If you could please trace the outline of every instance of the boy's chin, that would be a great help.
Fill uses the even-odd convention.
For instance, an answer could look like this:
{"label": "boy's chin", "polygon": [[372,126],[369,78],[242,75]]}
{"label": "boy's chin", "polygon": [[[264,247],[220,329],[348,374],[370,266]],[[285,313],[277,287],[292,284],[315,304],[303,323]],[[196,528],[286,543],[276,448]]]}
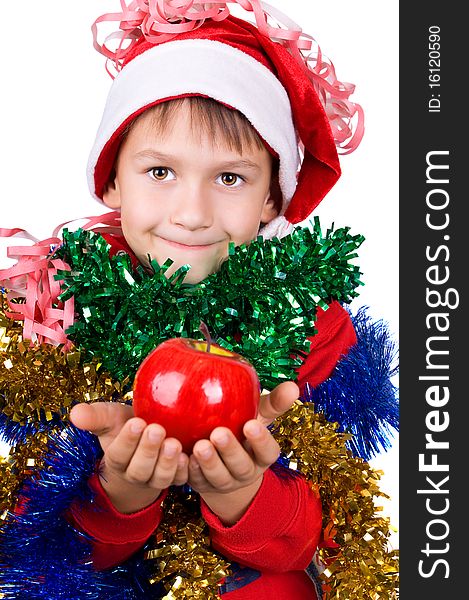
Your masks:
{"label": "boy's chin", "polygon": [[[189,270],[183,274],[184,278],[183,280],[185,284],[195,284],[199,283],[218,270],[227,257],[216,258],[212,257],[212,260],[206,261],[201,261],[198,265],[196,260],[190,267]],[[174,260],[173,264],[165,271],[165,276],[168,278],[174,275],[179,268],[190,263],[179,260]],[[149,266],[148,255],[144,260],[140,259],[140,261],[145,267],[150,274],[153,273],[153,269]],[[165,260],[157,260],[158,264],[164,264]]]}
{"label": "boy's chin", "polygon": [[[205,266],[192,266],[185,274],[183,280],[185,284],[190,284],[194,285],[199,283],[205,279],[217,269],[210,269]],[[182,265],[173,264],[165,273],[166,277],[171,277]]]}

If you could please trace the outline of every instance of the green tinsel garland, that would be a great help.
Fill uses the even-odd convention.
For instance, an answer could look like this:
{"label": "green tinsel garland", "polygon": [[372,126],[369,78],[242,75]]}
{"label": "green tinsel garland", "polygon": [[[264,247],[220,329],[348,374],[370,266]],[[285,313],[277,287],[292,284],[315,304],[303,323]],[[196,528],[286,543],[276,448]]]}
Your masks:
{"label": "green tinsel garland", "polygon": [[98,234],[81,230],[73,232],[64,231],[64,242],[57,254],[71,266],[71,272],[61,271],[56,278],[64,280],[62,301],[74,296],[77,321],[66,333],[78,347],[86,349],[86,360],[97,356],[111,375],[121,380],[128,376],[132,380],[141,362],[150,351],[164,340],[173,337],[201,338],[199,327],[201,319],[206,323],[213,338],[220,345],[243,356],[253,364],[263,388],[273,388],[281,379],[295,379],[295,369],[310,349],[307,338],[315,334],[314,324],[317,306],[325,308],[332,299],[347,303],[357,296],[356,288],[361,284],[359,268],[350,263],[364,238],[360,235],[352,236],[347,228],[329,229],[324,236],[316,218],[312,230],[300,228],[281,240],[264,240],[260,237],[246,246],[230,247],[228,259],[217,272],[196,285],[184,284],[184,277],[190,266],[183,266],[169,279],[164,275],[172,261],[161,266],[155,261],[150,262],[155,273],[150,274],[140,265],[135,271],[127,254],[109,257],[109,244]]}

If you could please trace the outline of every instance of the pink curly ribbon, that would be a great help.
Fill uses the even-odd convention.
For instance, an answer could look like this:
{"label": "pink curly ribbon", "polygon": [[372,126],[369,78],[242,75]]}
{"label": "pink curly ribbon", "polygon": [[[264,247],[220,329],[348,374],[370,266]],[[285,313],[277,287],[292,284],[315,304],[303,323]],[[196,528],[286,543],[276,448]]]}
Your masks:
{"label": "pink curly ribbon", "polygon": [[[94,47],[107,58],[106,69],[110,76],[114,77],[108,63],[113,63],[115,71],[119,72],[122,68],[125,57],[139,38],[143,36],[151,43],[160,43],[173,38],[181,33],[193,30],[199,27],[208,19],[221,21],[230,15],[228,5],[237,4],[247,12],[253,13],[257,27],[262,34],[285,46],[303,68],[316,89],[329,119],[333,136],[339,153],[348,154],[357,148],[364,134],[364,114],[361,106],[349,99],[355,88],[353,84],[341,82],[337,79],[333,65],[322,53],[320,48],[314,38],[302,32],[301,27],[275,7],[259,0],[228,0],[224,2],[215,1],[202,3],[191,0],[134,0],[128,3],[124,0],[120,0],[121,12],[102,14],[92,25]],[[107,36],[102,44],[98,43],[98,25],[111,22],[119,22],[119,29]],[[112,40],[118,40],[117,48],[113,50],[106,44]],[[269,24],[273,21],[276,25]]]}
{"label": "pink curly ribbon", "polygon": [[[5,288],[7,301],[11,312],[6,312],[6,316],[15,320],[23,321],[23,338],[34,343],[47,343],[55,346],[62,345],[65,353],[72,345],[65,332],[74,323],[74,297],[64,302],[58,300],[61,293],[61,281],[54,280],[59,270],[70,271],[70,266],[55,256],[56,251],[63,241],[57,235],[64,225],[74,222],[70,221],[56,227],[51,237],[40,241],[25,230],[17,228],[12,229],[0,228],[0,237],[21,237],[33,240],[35,244],[31,246],[10,246],[7,251],[7,257],[17,259],[16,265],[0,270],[0,285]],[[120,226],[120,215],[118,210],[95,217],[85,217],[86,222],[81,228],[99,232],[122,233]],[[12,302],[18,299],[24,299],[22,303]]]}
{"label": "pink curly ribbon", "polygon": [[0,228],[0,237],[14,237],[16,236],[26,238],[35,242],[39,241],[37,239],[25,230],[20,228],[15,228],[11,229],[7,228]]}

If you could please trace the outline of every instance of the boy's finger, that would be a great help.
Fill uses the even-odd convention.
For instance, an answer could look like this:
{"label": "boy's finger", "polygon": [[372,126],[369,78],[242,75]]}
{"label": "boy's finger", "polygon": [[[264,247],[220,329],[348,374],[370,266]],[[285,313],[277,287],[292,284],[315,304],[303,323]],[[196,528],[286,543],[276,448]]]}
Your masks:
{"label": "boy's finger", "polygon": [[118,434],[105,449],[104,462],[107,468],[111,470],[122,474],[126,472],[133,456],[137,449],[146,426],[145,420],[138,418],[132,418],[126,422]]}
{"label": "boy's finger", "polygon": [[165,489],[172,485],[178,468],[179,458],[182,452],[182,446],[180,442],[174,438],[166,438],[162,444],[152,476],[148,483],[152,487],[159,489]]}
{"label": "boy's finger", "polygon": [[128,420],[133,417],[133,410],[131,406],[115,402],[97,402],[99,403],[87,404],[83,403],[74,406],[70,413],[70,420],[78,428],[89,431],[97,436],[101,436],[114,433],[117,434]]}
{"label": "boy's finger", "polygon": [[210,436],[210,440],[213,444],[227,469],[232,477],[239,481],[247,481],[253,478],[256,473],[256,466],[253,461],[251,456],[239,442],[230,430],[219,427],[214,430]]}
{"label": "boy's finger", "polygon": [[191,487],[198,492],[204,491],[212,487],[206,479],[195,456],[191,455],[189,459],[188,473],[189,475],[188,482]]}
{"label": "boy's finger", "polygon": [[128,480],[140,484],[145,483],[151,479],[159,454],[161,446],[165,437],[165,431],[160,425],[154,424],[145,427],[145,422],[141,419],[135,418],[130,420],[124,427],[121,433],[109,448],[108,453],[108,457],[112,449],[112,458],[116,467],[124,471]]}
{"label": "boy's finger", "polygon": [[280,453],[280,448],[278,444],[267,429],[258,420],[251,420],[246,423],[243,430],[252,452],[255,463],[263,469],[270,467],[277,460]]}
{"label": "boy's finger", "polygon": [[280,384],[273,390],[269,394],[261,396],[258,415],[257,418],[263,425],[269,425],[278,417],[282,415],[289,410],[295,401],[299,396],[299,389],[296,383],[292,381],[287,381]]}
{"label": "boy's finger", "polygon": [[187,483],[189,475],[188,472],[188,468],[189,460],[187,455],[183,453],[179,457],[176,472],[173,483],[173,485],[179,486]]}
{"label": "boy's finger", "polygon": [[228,469],[223,462],[213,444],[207,440],[200,440],[194,445],[193,452],[195,457],[199,465],[203,475],[209,484],[218,490],[222,491],[231,487],[233,480],[232,476]]}

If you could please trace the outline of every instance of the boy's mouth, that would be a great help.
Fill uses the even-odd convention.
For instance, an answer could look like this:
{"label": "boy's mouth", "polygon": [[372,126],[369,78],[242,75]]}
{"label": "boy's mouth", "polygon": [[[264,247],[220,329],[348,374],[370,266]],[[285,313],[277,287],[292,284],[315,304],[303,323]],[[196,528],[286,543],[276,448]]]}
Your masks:
{"label": "boy's mouth", "polygon": [[173,247],[185,250],[198,251],[202,250],[207,249],[214,245],[214,243],[206,244],[187,244],[171,240],[161,237],[161,239],[169,245]]}

